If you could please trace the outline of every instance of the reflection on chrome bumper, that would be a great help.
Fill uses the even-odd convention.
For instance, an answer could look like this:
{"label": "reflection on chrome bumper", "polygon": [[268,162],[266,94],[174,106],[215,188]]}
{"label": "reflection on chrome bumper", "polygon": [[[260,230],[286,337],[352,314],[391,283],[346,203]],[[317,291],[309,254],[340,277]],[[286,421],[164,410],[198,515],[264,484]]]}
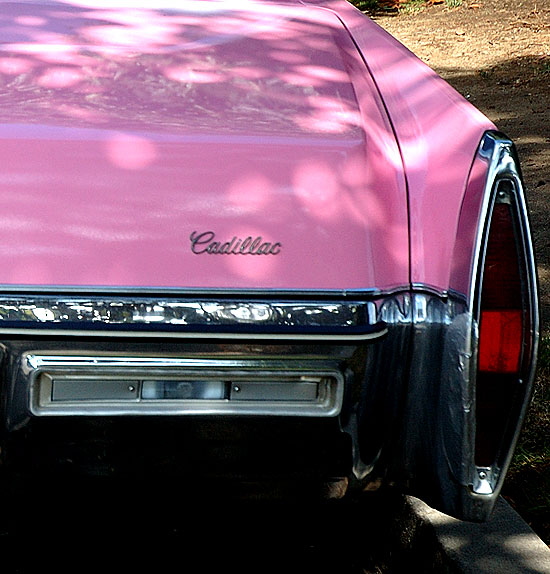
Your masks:
{"label": "reflection on chrome bumper", "polygon": [[340,339],[345,340],[368,340],[382,336],[386,332],[383,323],[377,322],[375,304],[364,301],[329,301],[325,302],[289,301],[273,302],[226,300],[201,300],[136,298],[66,297],[13,295],[0,297],[0,333],[52,335],[58,329],[65,335],[107,336],[111,334],[130,336],[190,337],[205,336],[209,338],[240,339],[269,339],[278,338],[306,340]]}

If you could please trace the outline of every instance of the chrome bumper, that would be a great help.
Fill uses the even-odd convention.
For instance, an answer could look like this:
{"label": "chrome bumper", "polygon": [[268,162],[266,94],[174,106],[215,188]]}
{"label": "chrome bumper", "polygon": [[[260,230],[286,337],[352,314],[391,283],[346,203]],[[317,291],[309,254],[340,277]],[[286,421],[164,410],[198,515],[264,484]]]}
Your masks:
{"label": "chrome bumper", "polygon": [[361,483],[393,482],[450,515],[479,520],[488,515],[498,495],[503,477],[497,468],[480,484],[480,469],[475,466],[475,349],[478,326],[464,302],[451,296],[409,291],[387,295],[367,294],[365,300],[313,301],[175,301],[81,298],[36,297],[25,306],[21,296],[0,300],[0,331],[3,337],[5,423],[9,434],[54,420],[72,422],[97,417],[137,420],[151,416],[174,420],[211,417],[234,422],[255,417],[287,424],[289,419],[305,421],[300,428],[311,437],[318,432],[317,422],[326,421],[325,430],[350,436],[349,473]]}

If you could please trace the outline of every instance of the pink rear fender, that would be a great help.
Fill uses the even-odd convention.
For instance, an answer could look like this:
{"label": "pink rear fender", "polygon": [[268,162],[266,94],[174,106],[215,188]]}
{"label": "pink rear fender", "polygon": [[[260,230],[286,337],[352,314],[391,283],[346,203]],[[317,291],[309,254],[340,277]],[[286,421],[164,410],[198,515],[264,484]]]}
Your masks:
{"label": "pink rear fender", "polygon": [[[461,284],[467,284],[472,270],[470,260],[461,271],[453,267],[453,255],[457,256],[456,245],[460,214],[472,165],[484,133],[496,128],[488,119],[434,72],[394,38],[347,2],[329,2],[323,4],[338,11],[350,31],[383,98],[397,138],[407,179],[410,217],[411,265],[411,283],[443,290],[449,289],[451,274]],[[465,276],[458,280],[460,272]]]}
{"label": "pink rear fender", "polygon": [[0,160],[4,169],[0,202],[0,283],[7,285],[149,288],[336,290],[359,289],[390,290],[409,283],[409,255],[406,190],[401,159],[384,106],[356,48],[338,17],[320,8],[262,3],[243,4],[190,2],[169,10],[146,4],[115,11],[96,2],[58,1],[1,4],[5,33],[0,45],[0,66],[14,81],[4,83],[0,91],[5,105],[0,113]]}

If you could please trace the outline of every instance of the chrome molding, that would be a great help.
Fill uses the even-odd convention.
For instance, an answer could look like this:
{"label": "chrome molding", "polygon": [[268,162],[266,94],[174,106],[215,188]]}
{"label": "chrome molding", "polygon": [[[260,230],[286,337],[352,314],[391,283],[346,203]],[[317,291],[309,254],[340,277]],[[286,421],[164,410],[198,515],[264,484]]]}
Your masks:
{"label": "chrome molding", "polygon": [[0,333],[52,335],[58,329],[65,335],[87,336],[112,334],[130,336],[159,336],[225,338],[318,340],[327,339],[358,341],[378,338],[386,333],[385,326],[377,321],[375,305],[371,302],[330,301],[326,302],[279,302],[224,300],[166,300],[147,298],[54,297],[17,295],[0,297]]}
{"label": "chrome molding", "polygon": [[[479,154],[488,164],[488,168],[482,208],[482,217],[480,217],[473,260],[471,290],[469,294],[470,310],[476,316],[478,311],[475,307],[480,283],[479,273],[482,266],[484,254],[484,245],[487,232],[486,228],[490,221],[490,213],[495,202],[504,201],[515,204],[515,211],[520,227],[520,234],[526,262],[528,266],[527,273],[530,281],[529,292],[533,294],[533,299],[537,298],[537,287],[534,249],[532,244],[525,197],[519,166],[513,142],[503,135],[497,132],[487,132],[480,145]],[[500,197],[499,184],[504,181],[509,181],[513,188],[505,199]],[[534,303],[533,310],[538,307]],[[538,324],[538,316],[534,322]]]}
{"label": "chrome molding", "polygon": [[[510,205],[517,227],[518,247],[521,251],[520,256],[525,265],[525,282],[523,286],[529,300],[530,323],[532,347],[532,357],[536,357],[539,338],[538,290],[535,257],[523,184],[514,143],[501,133],[495,132],[487,132],[481,142],[478,155],[487,164],[487,172],[472,264],[472,279],[468,296],[468,313],[472,316],[473,337],[476,344],[479,335],[480,307],[484,263],[490,226],[493,210],[496,204],[505,203]],[[521,407],[518,412],[517,426],[510,435],[509,442],[502,446],[498,460],[490,467],[476,466],[474,451],[470,455],[470,460],[466,466],[468,475],[463,478],[471,490],[469,502],[463,503],[472,505],[467,511],[476,514],[484,504],[489,505],[499,493],[516,444],[527,407],[535,371],[535,358],[523,369],[524,377],[517,382],[524,392],[523,397],[516,399]],[[473,448],[475,438],[471,435],[470,440]],[[475,434],[477,428],[471,428],[471,432]]]}

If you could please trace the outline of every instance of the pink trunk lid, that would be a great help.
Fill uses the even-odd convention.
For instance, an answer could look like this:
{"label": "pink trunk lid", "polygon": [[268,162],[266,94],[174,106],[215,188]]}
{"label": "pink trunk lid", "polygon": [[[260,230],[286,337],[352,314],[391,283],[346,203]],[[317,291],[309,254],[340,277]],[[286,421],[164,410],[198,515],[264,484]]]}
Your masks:
{"label": "pink trunk lid", "polygon": [[337,16],[324,9],[249,3],[246,9],[213,2],[180,3],[184,8],[144,2],[115,11],[108,2],[1,2],[0,84],[0,285],[27,288],[73,287],[87,289],[248,289],[317,290],[390,289],[408,282],[409,274],[406,193],[399,153],[384,111],[354,46]]}

